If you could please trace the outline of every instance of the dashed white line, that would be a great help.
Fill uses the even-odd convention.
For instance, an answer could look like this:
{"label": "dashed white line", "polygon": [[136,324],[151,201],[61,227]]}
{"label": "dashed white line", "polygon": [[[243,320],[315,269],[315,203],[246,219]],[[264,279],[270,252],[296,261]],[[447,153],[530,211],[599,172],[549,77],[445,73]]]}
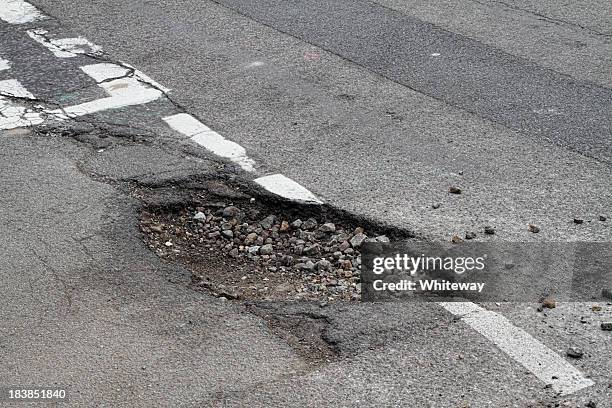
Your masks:
{"label": "dashed white line", "polygon": [[593,381],[585,377],[583,373],[557,354],[523,330],[515,326],[502,315],[487,310],[471,302],[444,302],[439,304],[454,315],[460,316],[465,323],[492,342],[501,350],[523,366],[543,382],[551,385],[552,389],[564,396],[593,385]]}
{"label": "dashed white line", "polygon": [[300,184],[289,178],[281,174],[273,174],[255,179],[254,182],[271,192],[277,195],[290,200],[310,204],[322,204],[322,202],[311,192]]}
{"label": "dashed white line", "polygon": [[172,128],[188,137],[193,141],[218,156],[228,159],[237,164],[246,171],[254,172],[254,161],[247,156],[246,151],[243,147],[236,143],[226,139],[222,136],[209,128],[192,116],[186,113],[182,113],[163,118],[164,121]]}
{"label": "dashed white line", "polygon": [[[17,105],[4,96],[0,95],[0,129],[11,129],[36,125],[43,122],[42,117],[37,113],[31,110]],[[34,96],[18,81],[14,79],[0,81],[0,94],[21,98],[34,99]]]}
{"label": "dashed white line", "polygon": [[22,0],[0,0],[0,19],[12,24],[21,24],[33,22],[44,18],[40,11],[30,4]]}
{"label": "dashed white line", "polygon": [[75,57],[79,54],[89,53],[90,54],[98,54],[102,51],[100,47],[92,43],[84,37],[56,39],[49,39],[46,37],[47,31],[42,29],[34,29],[32,30],[27,30],[27,34],[34,40],[48,49],[58,58],[71,58]]}

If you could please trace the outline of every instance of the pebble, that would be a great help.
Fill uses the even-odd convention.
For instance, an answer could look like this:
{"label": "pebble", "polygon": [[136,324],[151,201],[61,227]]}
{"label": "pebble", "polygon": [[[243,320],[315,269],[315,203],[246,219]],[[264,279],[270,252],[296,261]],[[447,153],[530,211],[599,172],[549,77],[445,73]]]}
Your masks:
{"label": "pebble", "polygon": [[454,186],[451,186],[449,189],[449,193],[454,194],[461,194],[462,192],[463,191],[459,188]]}
{"label": "pebble", "polygon": [[329,270],[332,264],[328,261],[324,259],[322,259],[316,263],[316,266],[317,270],[321,271],[325,271]]}
{"label": "pebble", "polygon": [[233,218],[237,216],[240,212],[239,208],[238,208],[234,206],[228,206],[223,209],[222,216],[225,218]]}
{"label": "pebble", "polygon": [[202,212],[197,212],[194,216],[193,218],[197,220],[206,219],[206,215]]}
{"label": "pebble", "polygon": [[452,244],[453,242],[454,244],[463,242],[463,239],[462,239],[457,235],[456,234],[452,236],[451,240]]}
{"label": "pebble", "polygon": [[248,253],[253,255],[257,254],[261,247],[256,245],[248,247]]}
{"label": "pebble", "polygon": [[225,237],[230,238],[230,239],[234,237],[233,231],[229,229],[227,230],[223,230],[222,233]]}
{"label": "pebble", "polygon": [[491,226],[485,226],[484,229],[484,233],[488,235],[494,235],[495,233],[495,229]]}
{"label": "pebble", "polygon": [[578,224],[583,224],[584,220],[579,218],[574,218],[573,221],[574,223],[580,225]]}
{"label": "pebble", "polygon": [[475,234],[477,233],[469,231],[465,233],[465,239],[469,240],[474,239],[475,239],[477,235]]}
{"label": "pebble", "polygon": [[600,326],[601,328],[601,330],[608,331],[612,331],[612,321],[608,322],[602,322]]}
{"label": "pebble", "polygon": [[284,232],[288,231],[290,227],[288,222],[284,220],[283,220],[280,225],[279,230],[280,232]]}
{"label": "pebble", "polygon": [[361,233],[358,233],[349,241],[352,247],[355,248],[359,248],[365,240],[367,238],[365,234]]}
{"label": "pebble", "polygon": [[556,302],[553,298],[549,297],[547,297],[543,299],[541,306],[544,308],[552,309],[556,307]]}
{"label": "pebble", "polygon": [[328,233],[335,232],[336,230],[335,224],[333,223],[326,223],[322,225],[319,228],[320,231]]}
{"label": "pebble", "polygon": [[258,236],[256,233],[249,233],[244,240],[244,244],[246,245],[250,245],[254,243],[257,240]]}
{"label": "pebble", "polygon": [[603,215],[599,215],[599,221],[604,222],[607,220],[607,217]]}
{"label": "pebble", "polygon": [[302,222],[301,228],[305,230],[312,230],[316,228],[317,226],[317,222],[315,219],[311,218],[308,218],[303,224]]}
{"label": "pebble", "polygon": [[538,233],[540,232],[540,228],[536,225],[532,224],[529,224],[528,227],[528,231],[534,233]]}
{"label": "pebble", "polygon": [[274,250],[272,245],[271,244],[267,244],[260,247],[259,252],[262,255],[268,255],[272,254]]}
{"label": "pebble", "polygon": [[580,348],[574,347],[569,347],[566,353],[569,357],[578,359],[583,357],[584,353]]}
{"label": "pebble", "polygon": [[437,209],[441,207],[441,203],[435,203],[430,206],[434,209]]}
{"label": "pebble", "polygon": [[294,229],[299,229],[302,225],[303,223],[299,218],[291,223],[291,227]]}
{"label": "pebble", "polygon": [[260,221],[259,225],[260,224],[262,228],[267,230],[272,228],[276,219],[277,218],[273,215],[269,215],[261,221]]}

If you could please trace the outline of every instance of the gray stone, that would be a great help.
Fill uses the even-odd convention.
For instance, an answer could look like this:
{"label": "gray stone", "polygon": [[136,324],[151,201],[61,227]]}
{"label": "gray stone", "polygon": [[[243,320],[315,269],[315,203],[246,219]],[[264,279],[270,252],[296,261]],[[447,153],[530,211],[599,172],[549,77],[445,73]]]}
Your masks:
{"label": "gray stone", "polygon": [[362,233],[358,233],[352,238],[351,238],[350,242],[351,246],[355,248],[359,248],[365,240],[368,237]]}
{"label": "gray stone", "polygon": [[335,232],[336,230],[335,224],[333,223],[326,223],[322,225],[321,225],[319,229],[320,231],[328,233]]}
{"label": "gray stone", "polygon": [[600,326],[602,330],[607,331],[612,331],[612,321],[608,322],[602,322]]}
{"label": "gray stone", "polygon": [[276,219],[277,218],[273,215],[269,215],[261,221],[260,222],[261,227],[265,229],[269,229],[273,226]]}
{"label": "gray stone", "polygon": [[317,226],[318,225],[316,220],[312,218],[308,218],[303,224],[302,222],[301,228],[305,230],[311,230],[316,228]]}
{"label": "gray stone", "polygon": [[223,236],[224,236],[231,239],[234,235],[232,230],[223,230],[222,232]]}
{"label": "gray stone", "polygon": [[302,226],[303,222],[299,218],[291,223],[291,227],[295,229],[299,229]]}
{"label": "gray stone", "polygon": [[206,215],[202,212],[197,212],[194,216],[193,218],[197,220],[202,220],[206,219]]}
{"label": "gray stone", "polygon": [[263,255],[268,255],[272,254],[274,250],[272,245],[271,244],[268,244],[264,245],[259,249],[259,253]]}
{"label": "gray stone", "polygon": [[224,207],[222,214],[223,217],[226,218],[232,218],[237,216],[240,212],[239,208],[238,208],[234,206],[229,206],[225,208]]}

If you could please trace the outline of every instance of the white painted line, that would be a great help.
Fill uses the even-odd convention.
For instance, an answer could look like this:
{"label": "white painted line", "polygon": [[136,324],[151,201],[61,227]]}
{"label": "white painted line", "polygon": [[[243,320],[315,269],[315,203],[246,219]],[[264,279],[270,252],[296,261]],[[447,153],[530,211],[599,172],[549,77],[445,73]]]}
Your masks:
{"label": "white painted line", "polygon": [[13,79],[6,80],[0,81],[0,93],[3,94],[13,96],[18,98],[35,99],[33,95],[17,80]]}
{"label": "white painted line", "polygon": [[133,70],[134,74],[134,76],[140,80],[141,82],[145,82],[158,89],[165,93],[169,93],[170,89],[165,87],[154,80],[139,70],[128,64],[124,62],[121,62],[121,64]]}
{"label": "white painted line", "polygon": [[300,184],[289,178],[281,174],[275,174],[261,177],[254,180],[255,182],[270,192],[293,201],[315,204],[322,204],[322,202],[312,193]]}
{"label": "white painted line", "polygon": [[4,70],[8,70],[10,68],[10,64],[9,61],[2,58],[0,58],[0,71]]}
{"label": "white painted line", "polygon": [[181,133],[190,138],[200,133],[206,132],[210,130],[208,127],[203,124],[198,120],[191,115],[186,113],[181,113],[170,116],[162,118],[171,128]]}
{"label": "white painted line", "polygon": [[583,373],[557,354],[523,330],[515,326],[502,315],[487,310],[471,302],[441,302],[440,305],[453,314],[461,317],[464,322],[492,342],[500,349],[523,366],[546,384],[551,384],[553,390],[563,395],[571,394],[581,389],[594,385],[593,381],[585,377]]}
{"label": "white painted line", "polygon": [[39,20],[45,17],[40,12],[40,11],[30,4],[22,0],[0,0],[0,19],[12,24],[23,24]]}
{"label": "white painted line", "polygon": [[70,58],[75,57],[79,54],[100,54],[102,50],[100,47],[90,42],[85,38],[81,37],[60,39],[49,39],[46,37],[47,31],[42,29],[36,29],[32,30],[28,30],[27,33],[32,39],[49,49],[57,58]]}
{"label": "white painted line", "polygon": [[14,79],[6,80],[0,81],[0,129],[11,129],[36,125],[43,122],[42,117],[37,113],[29,109],[17,105],[1,94],[22,98],[34,99],[34,96],[18,81]]}
{"label": "white painted line", "polygon": [[248,157],[244,148],[236,143],[226,139],[216,132],[207,127],[191,115],[184,113],[176,114],[162,119],[172,128],[188,137],[193,141],[220,157],[228,159],[237,164],[246,171],[254,172],[254,161]]}
{"label": "white painted line", "polygon": [[140,82],[137,78],[126,76],[130,73],[129,69],[115,64],[105,63],[82,66],[81,69],[95,80],[110,96],[110,97],[87,102],[81,104],[53,110],[47,111],[48,114],[53,115],[60,119],[64,119],[68,117],[76,117],[112,109],[116,109],[136,105],[144,104],[155,100],[159,98],[163,95],[161,91]]}

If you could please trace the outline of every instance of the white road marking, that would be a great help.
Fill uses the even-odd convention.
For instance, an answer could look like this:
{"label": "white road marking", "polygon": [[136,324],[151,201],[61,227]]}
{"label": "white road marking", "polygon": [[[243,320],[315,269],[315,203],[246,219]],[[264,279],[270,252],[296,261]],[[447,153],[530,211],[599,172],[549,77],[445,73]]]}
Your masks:
{"label": "white road marking", "polygon": [[29,109],[17,105],[1,94],[22,98],[34,99],[34,96],[18,81],[14,79],[6,80],[0,81],[0,129],[11,129],[36,125],[43,122],[42,117],[37,113]]}
{"label": "white road marking", "polygon": [[322,202],[312,193],[300,184],[289,178],[281,174],[273,174],[255,179],[254,182],[258,184],[270,192],[293,201],[312,204],[322,204]]}
{"label": "white road marking", "polygon": [[178,114],[163,118],[163,119],[170,127],[186,136],[192,138],[190,139],[218,156],[228,159],[237,164],[246,171],[254,172],[254,161],[248,157],[244,148],[236,143],[226,139],[216,132],[207,127],[191,115],[184,113]]}
{"label": "white road marking", "polygon": [[50,39],[46,37],[47,31],[42,29],[35,29],[31,30],[27,30],[27,34],[33,39],[50,50],[57,58],[70,58],[75,57],[79,54],[101,54],[102,48],[92,43],[85,38],[81,37],[58,39]]}
{"label": "white road marking", "polygon": [[502,315],[487,310],[471,302],[441,302],[440,305],[453,314],[461,317],[464,322],[492,342],[501,350],[518,362],[546,384],[551,384],[553,390],[564,395],[570,394],[584,388],[594,385],[593,381],[585,377],[583,373],[557,354],[523,330],[515,326]]}
{"label": "white road marking", "polygon": [[73,106],[47,111],[47,113],[61,119],[65,119],[69,117],[76,117],[112,109],[116,109],[134,105],[144,104],[155,100],[159,98],[163,95],[161,91],[144,84],[134,77],[129,75],[130,69],[115,64],[107,63],[102,63],[80,67],[83,71],[94,79],[111,97],[103,98]]}
{"label": "white road marking", "polygon": [[8,70],[10,68],[10,64],[9,61],[2,58],[0,58],[0,71],[4,70]]}
{"label": "white road marking", "polygon": [[22,0],[0,0],[0,19],[12,24],[23,24],[39,20],[45,17],[40,12],[40,11],[30,4]]}

